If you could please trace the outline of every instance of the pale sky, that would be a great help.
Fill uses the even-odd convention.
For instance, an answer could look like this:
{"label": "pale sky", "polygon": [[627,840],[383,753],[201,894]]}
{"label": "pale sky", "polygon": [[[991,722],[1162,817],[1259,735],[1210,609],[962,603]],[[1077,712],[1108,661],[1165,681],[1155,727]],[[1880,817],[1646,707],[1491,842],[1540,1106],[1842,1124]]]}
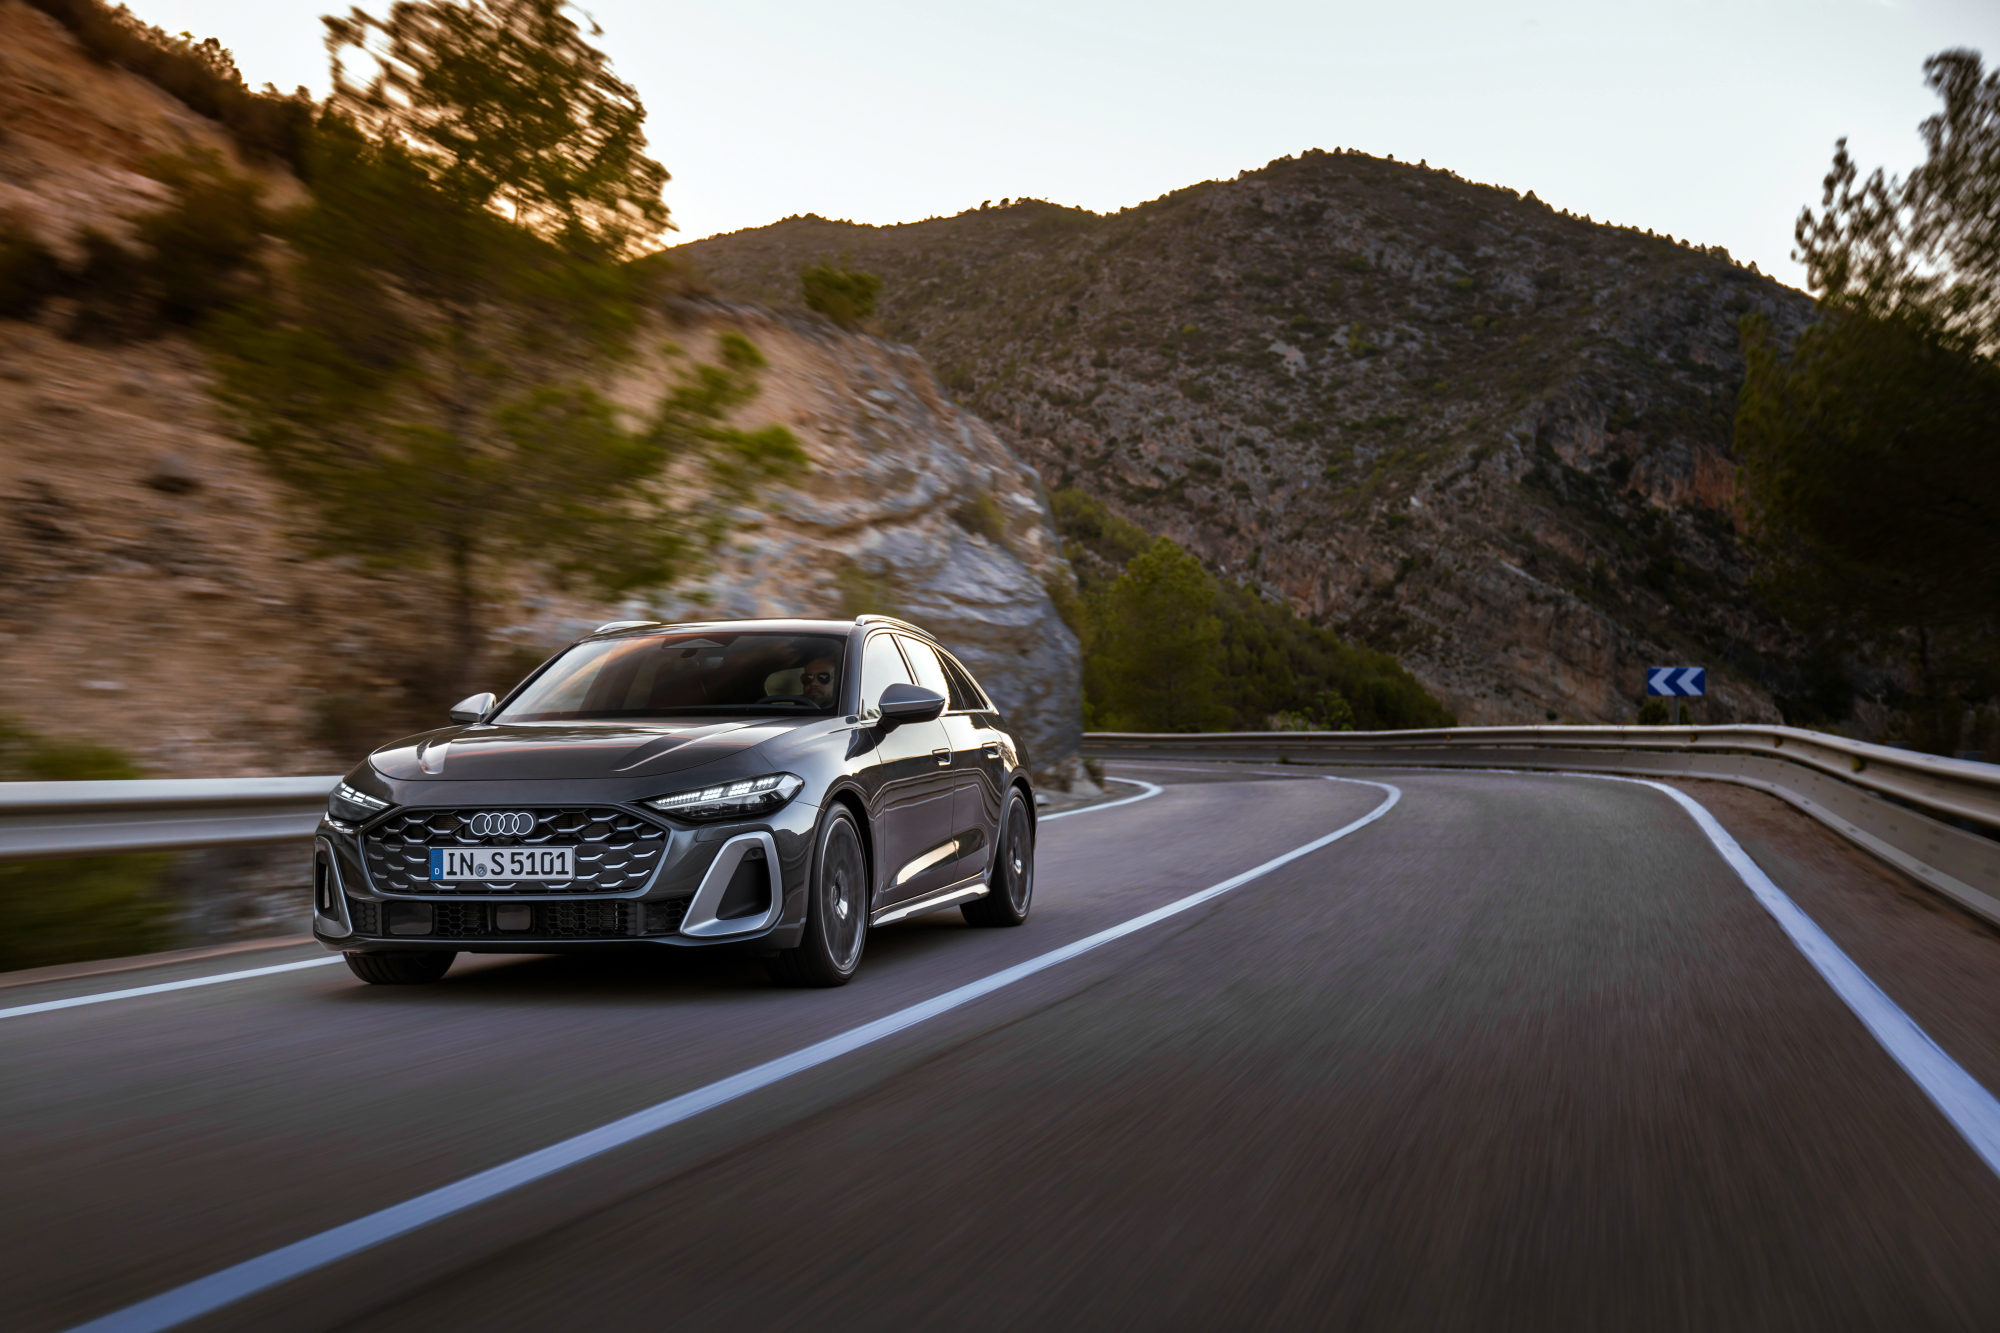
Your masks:
{"label": "pale sky", "polygon": [[[648,107],[651,151],[674,176],[664,193],[684,241],[808,212],[869,223],[907,222],[1021,195],[1107,212],[1312,147],[1353,147],[1536,193],[1553,206],[1726,248],[1795,286],[1804,275],[1789,259],[1793,218],[1817,198],[1836,138],[1846,134],[1860,163],[1904,172],[1921,159],[1917,125],[1939,105],[1921,81],[1925,56],[1960,45],[2000,58],[2000,3],[1995,0],[1549,0],[1447,0],[1191,3],[1180,0],[1018,0],[1009,6],[862,0],[839,6],[795,0],[593,0],[603,47]],[[251,83],[327,88],[319,0],[127,0],[138,15],[166,29],[220,38]]]}

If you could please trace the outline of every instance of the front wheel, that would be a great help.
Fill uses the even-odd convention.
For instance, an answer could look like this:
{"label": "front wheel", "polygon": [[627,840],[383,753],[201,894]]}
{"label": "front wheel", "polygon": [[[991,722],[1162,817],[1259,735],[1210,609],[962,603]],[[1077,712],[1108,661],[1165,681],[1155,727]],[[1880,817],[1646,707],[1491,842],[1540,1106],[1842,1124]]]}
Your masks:
{"label": "front wheel", "polygon": [[805,987],[831,987],[847,984],[858,968],[867,933],[870,895],[867,862],[856,818],[845,806],[835,805],[822,824],[811,863],[806,921],[800,945],[777,955],[770,963],[771,978],[782,985]]}
{"label": "front wheel", "polygon": [[960,912],[966,921],[975,926],[1007,927],[1023,925],[1031,908],[1034,883],[1034,831],[1025,798],[1018,787],[1010,791],[1003,814],[987,895],[963,905]]}
{"label": "front wheel", "polygon": [[433,983],[441,979],[453,963],[456,955],[454,951],[427,951],[421,952],[375,953],[348,952],[343,954],[344,960],[354,975],[366,982],[377,985],[400,985]]}

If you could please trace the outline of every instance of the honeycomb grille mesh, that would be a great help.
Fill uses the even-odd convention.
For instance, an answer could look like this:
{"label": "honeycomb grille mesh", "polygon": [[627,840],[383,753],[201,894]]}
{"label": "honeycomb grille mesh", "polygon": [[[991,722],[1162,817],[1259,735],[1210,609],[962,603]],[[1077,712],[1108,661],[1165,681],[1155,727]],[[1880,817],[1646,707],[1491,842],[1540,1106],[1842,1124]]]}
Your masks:
{"label": "honeycomb grille mesh", "polygon": [[[474,815],[497,813],[486,809],[408,809],[396,811],[362,836],[364,857],[371,883],[381,893],[499,897],[522,895],[633,893],[645,885],[659,865],[668,842],[668,830],[629,812],[609,807],[570,807],[526,811],[534,817],[533,830],[521,837],[475,837],[468,829]],[[574,845],[576,877],[568,881],[519,881],[503,883],[433,883],[429,877],[429,849],[434,846],[526,847]]]}

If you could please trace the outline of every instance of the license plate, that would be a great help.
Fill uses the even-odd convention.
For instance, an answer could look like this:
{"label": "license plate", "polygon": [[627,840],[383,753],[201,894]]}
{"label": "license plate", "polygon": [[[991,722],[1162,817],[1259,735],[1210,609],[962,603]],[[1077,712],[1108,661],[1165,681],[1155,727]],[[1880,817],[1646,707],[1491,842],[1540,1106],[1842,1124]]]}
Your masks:
{"label": "license plate", "polygon": [[574,847],[495,848],[463,847],[430,848],[430,881],[437,882],[567,881],[574,877]]}

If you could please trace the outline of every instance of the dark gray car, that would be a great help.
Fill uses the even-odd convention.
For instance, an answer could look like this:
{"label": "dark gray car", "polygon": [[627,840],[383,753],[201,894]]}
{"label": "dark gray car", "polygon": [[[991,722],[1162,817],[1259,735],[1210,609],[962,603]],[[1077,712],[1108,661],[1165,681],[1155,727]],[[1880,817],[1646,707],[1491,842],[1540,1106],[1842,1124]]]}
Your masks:
{"label": "dark gray car", "polygon": [[1018,739],[964,666],[925,631],[881,616],[856,619],[613,624],[567,647],[501,700],[478,694],[452,710],[453,726],[381,747],[340,782],[316,835],[314,933],[364,980],[380,984],[437,981],[458,952],[557,952],[613,948],[724,947],[767,955],[775,979],[797,985],[842,985],[857,970],[870,926],[953,905],[975,926],[1019,926],[1031,910],[1036,804]]}

